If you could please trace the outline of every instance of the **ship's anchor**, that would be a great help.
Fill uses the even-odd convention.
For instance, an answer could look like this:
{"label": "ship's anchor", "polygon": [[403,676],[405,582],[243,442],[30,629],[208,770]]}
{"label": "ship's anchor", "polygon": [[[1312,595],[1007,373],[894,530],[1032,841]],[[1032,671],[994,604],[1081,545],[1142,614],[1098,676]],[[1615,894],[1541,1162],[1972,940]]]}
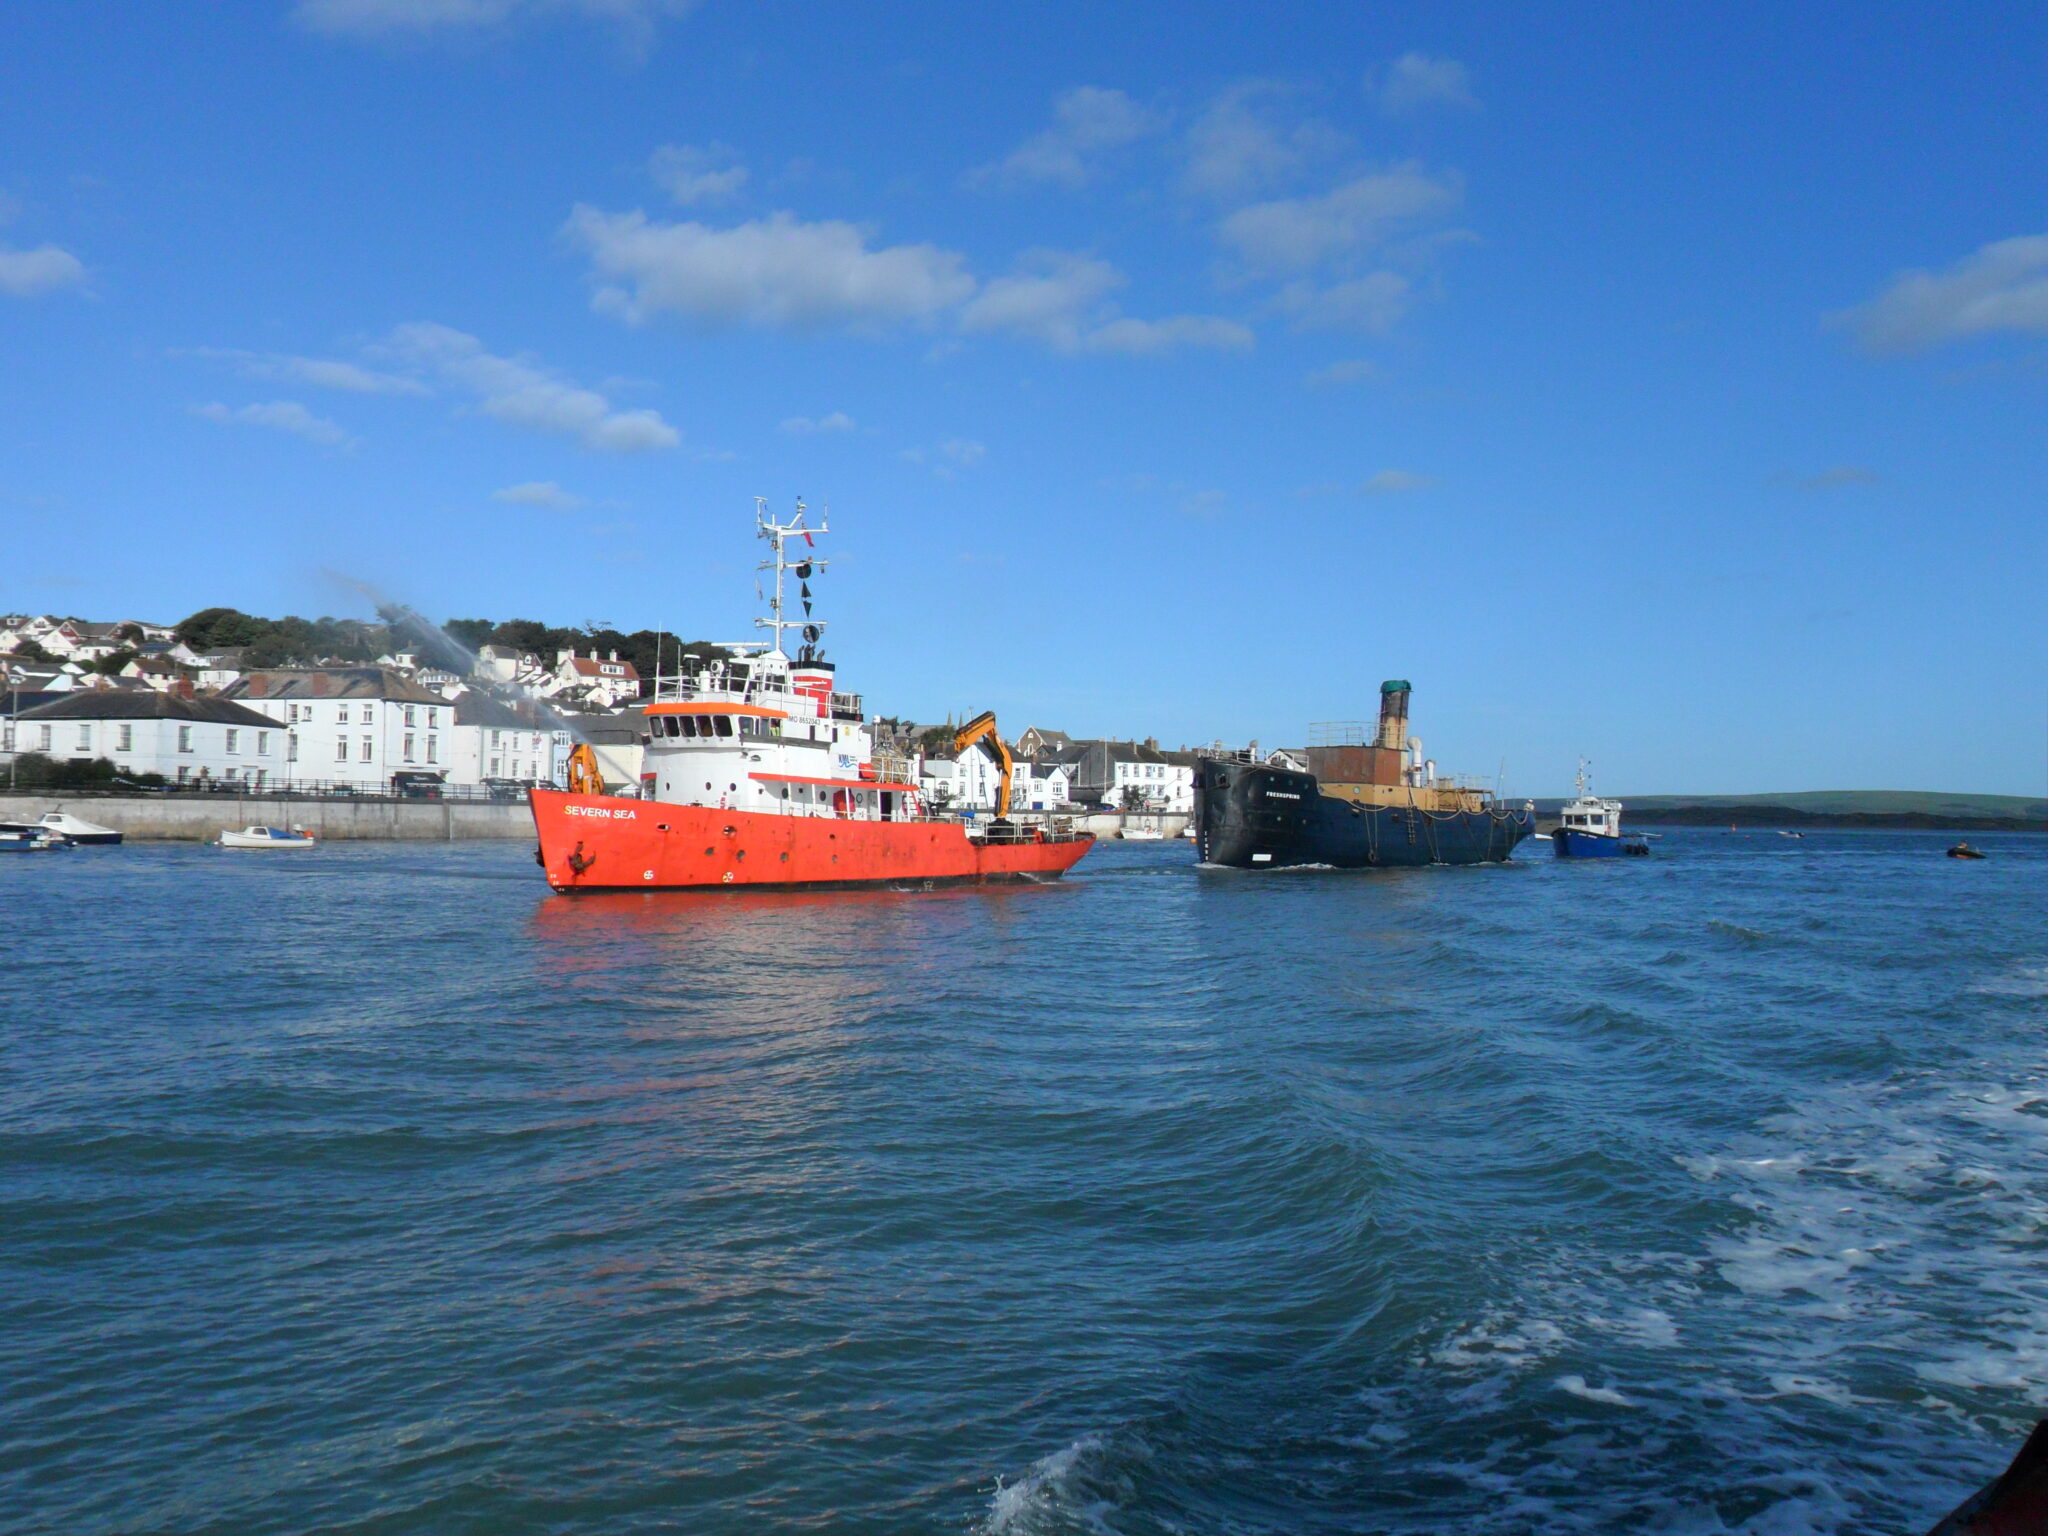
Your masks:
{"label": "ship's anchor", "polygon": [[585,856],[583,852],[583,843],[579,840],[566,862],[578,877],[596,862],[594,856]]}

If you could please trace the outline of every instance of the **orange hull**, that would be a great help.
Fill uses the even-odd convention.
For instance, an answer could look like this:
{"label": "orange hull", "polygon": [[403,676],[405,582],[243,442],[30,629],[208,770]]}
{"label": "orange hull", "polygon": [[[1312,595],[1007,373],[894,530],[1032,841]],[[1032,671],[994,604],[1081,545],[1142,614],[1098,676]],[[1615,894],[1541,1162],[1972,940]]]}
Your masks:
{"label": "orange hull", "polygon": [[546,879],[556,891],[817,886],[902,882],[962,883],[1058,878],[1093,846],[1094,838],[990,844],[970,840],[962,824],[924,821],[888,822],[729,811],[661,802],[535,789],[530,794]]}

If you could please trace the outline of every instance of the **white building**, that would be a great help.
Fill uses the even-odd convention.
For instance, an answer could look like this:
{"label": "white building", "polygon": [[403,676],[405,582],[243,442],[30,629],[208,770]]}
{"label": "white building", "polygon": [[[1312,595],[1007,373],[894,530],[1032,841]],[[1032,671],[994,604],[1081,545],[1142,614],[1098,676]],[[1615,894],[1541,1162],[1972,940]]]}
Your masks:
{"label": "white building", "polygon": [[475,785],[489,779],[561,783],[565,762],[572,745],[570,732],[527,703],[511,704],[472,690],[454,700],[449,731],[449,783]]}
{"label": "white building", "polygon": [[286,727],[286,775],[303,782],[346,785],[368,792],[388,792],[394,772],[447,772],[454,764],[454,704],[395,672],[368,666],[331,669],[253,671],[232,686],[226,697]]}
{"label": "white building", "polygon": [[1150,741],[1140,744],[1119,741],[1093,740],[1076,743],[1058,759],[1072,773],[1075,796],[1110,810],[1137,809],[1156,812],[1192,813],[1195,774],[1193,753],[1164,754]]}
{"label": "white building", "polygon": [[184,697],[148,690],[80,690],[27,711],[0,727],[0,753],[39,753],[58,759],[111,759],[123,775],[159,774],[176,784],[236,780],[257,788],[286,776],[286,732],[260,713],[226,700]]}
{"label": "white building", "polygon": [[[917,780],[928,804],[949,811],[994,811],[1001,777],[993,759],[977,746],[964,753],[926,756],[918,765]],[[1016,811],[1055,811],[1071,802],[1071,779],[1064,764],[1013,763],[1011,808]]]}
{"label": "white building", "polygon": [[639,699],[641,690],[638,672],[631,662],[621,660],[615,650],[601,658],[594,648],[590,657],[580,657],[574,648],[558,653],[556,670],[538,690],[543,696],[559,699],[593,709],[612,709]]}
{"label": "white building", "polygon": [[1065,765],[1058,763],[1033,763],[1018,761],[1015,766],[1013,781],[1013,807],[1018,810],[1056,811],[1071,803],[1071,776]]}

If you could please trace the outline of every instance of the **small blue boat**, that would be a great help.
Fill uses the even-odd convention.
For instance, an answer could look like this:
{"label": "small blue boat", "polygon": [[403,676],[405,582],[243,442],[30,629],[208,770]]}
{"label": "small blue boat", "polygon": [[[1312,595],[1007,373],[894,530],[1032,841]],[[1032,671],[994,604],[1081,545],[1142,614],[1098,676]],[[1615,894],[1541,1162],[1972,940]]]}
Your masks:
{"label": "small blue boat", "polygon": [[1590,794],[1586,760],[1581,760],[1576,781],[1577,796],[1563,807],[1559,824],[1550,837],[1556,857],[1593,858],[1648,855],[1648,842],[1639,834],[1624,834],[1621,829],[1622,802],[1598,798]]}

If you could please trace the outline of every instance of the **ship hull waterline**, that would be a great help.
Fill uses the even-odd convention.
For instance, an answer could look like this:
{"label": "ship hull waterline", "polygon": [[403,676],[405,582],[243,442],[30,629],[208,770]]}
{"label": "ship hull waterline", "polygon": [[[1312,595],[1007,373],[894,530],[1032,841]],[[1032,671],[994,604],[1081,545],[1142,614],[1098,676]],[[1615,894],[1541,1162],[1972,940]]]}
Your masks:
{"label": "ship hull waterline", "polygon": [[1314,775],[1257,765],[1214,761],[1202,764],[1197,783],[1196,842],[1202,863],[1252,869],[1321,865],[1344,869],[1462,865],[1508,861],[1517,845],[1536,829],[1532,810],[1431,811],[1413,807],[1369,805],[1322,793]]}
{"label": "ship hull waterline", "polygon": [[954,885],[1056,880],[1094,846],[1093,836],[1039,840],[1027,834],[1010,843],[970,839],[963,823],[792,816],[536,789],[530,793],[543,872],[558,893],[633,890],[795,889]]}

